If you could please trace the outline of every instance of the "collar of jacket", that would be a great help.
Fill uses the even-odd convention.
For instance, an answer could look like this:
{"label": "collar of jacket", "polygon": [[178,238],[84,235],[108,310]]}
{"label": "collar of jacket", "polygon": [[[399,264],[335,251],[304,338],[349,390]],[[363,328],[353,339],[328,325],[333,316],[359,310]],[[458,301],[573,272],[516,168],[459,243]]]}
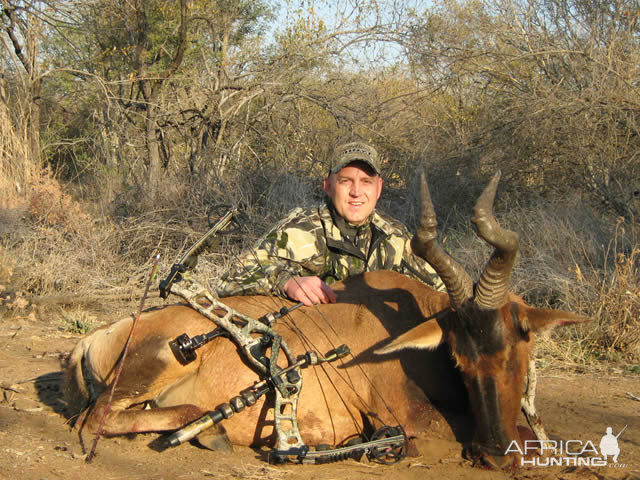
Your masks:
{"label": "collar of jacket", "polygon": [[349,224],[337,213],[329,200],[327,200],[326,205],[320,208],[320,217],[324,228],[328,250],[337,250],[349,254],[366,261],[381,242],[392,233],[390,225],[374,210],[374,211],[367,221],[372,231],[371,240],[368,251],[366,255],[358,248],[354,244],[351,240],[344,240],[354,238],[358,228]]}

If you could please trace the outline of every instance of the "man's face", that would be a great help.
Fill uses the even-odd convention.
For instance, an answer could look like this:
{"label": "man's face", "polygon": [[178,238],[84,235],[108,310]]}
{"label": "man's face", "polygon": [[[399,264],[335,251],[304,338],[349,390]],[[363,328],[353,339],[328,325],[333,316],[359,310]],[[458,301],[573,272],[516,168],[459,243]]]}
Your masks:
{"label": "man's face", "polygon": [[382,192],[382,178],[374,173],[367,165],[354,162],[324,180],[324,189],[331,199],[336,210],[345,220],[354,225],[362,225],[372,213]]}

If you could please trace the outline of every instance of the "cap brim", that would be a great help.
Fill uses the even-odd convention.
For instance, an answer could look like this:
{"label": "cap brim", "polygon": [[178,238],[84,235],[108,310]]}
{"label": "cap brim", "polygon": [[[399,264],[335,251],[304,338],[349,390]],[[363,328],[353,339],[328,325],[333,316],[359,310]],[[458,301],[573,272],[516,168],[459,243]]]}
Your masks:
{"label": "cap brim", "polygon": [[348,156],[339,163],[331,168],[330,173],[333,174],[337,173],[344,168],[350,164],[356,162],[361,162],[367,165],[378,175],[381,173],[379,169],[371,160],[367,158],[363,158],[359,155],[354,155],[352,156]]}

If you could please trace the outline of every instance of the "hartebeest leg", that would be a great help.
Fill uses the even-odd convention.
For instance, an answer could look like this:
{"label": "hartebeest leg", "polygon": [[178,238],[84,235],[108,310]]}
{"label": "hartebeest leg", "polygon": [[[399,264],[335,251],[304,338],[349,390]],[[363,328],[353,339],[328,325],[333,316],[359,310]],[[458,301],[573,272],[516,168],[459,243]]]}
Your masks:
{"label": "hartebeest leg", "polygon": [[[106,417],[102,431],[106,435],[117,435],[131,433],[138,433],[158,431],[169,431],[179,429],[207,413],[196,406],[190,404],[159,408],[144,409],[138,408],[127,408],[130,402],[125,406],[118,401],[114,401]],[[97,431],[105,411],[106,401],[101,397],[83,422],[83,427],[93,433]]]}
{"label": "hartebeest leg", "polygon": [[538,440],[543,441],[549,439],[547,435],[541,420],[537,413],[535,406],[535,396],[537,381],[537,376],[536,372],[535,359],[530,359],[528,367],[526,387],[521,402],[521,408],[530,427]]}

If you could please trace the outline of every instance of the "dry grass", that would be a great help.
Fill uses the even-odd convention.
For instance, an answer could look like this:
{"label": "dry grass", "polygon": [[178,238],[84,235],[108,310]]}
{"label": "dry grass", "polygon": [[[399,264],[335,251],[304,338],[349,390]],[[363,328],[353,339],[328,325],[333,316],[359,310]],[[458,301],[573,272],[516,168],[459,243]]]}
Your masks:
{"label": "dry grass", "polygon": [[640,359],[640,244],[634,242],[632,246],[627,246],[625,240],[624,222],[620,220],[617,225],[615,236],[608,244],[602,265],[590,265],[585,269],[576,264],[573,272],[575,276],[575,286],[567,290],[567,302],[575,311],[580,312],[591,318],[591,322],[566,333],[557,335],[556,340],[576,346],[576,354],[580,357],[632,362]]}
{"label": "dry grass", "polygon": [[0,102],[0,208],[4,210],[15,210],[23,208],[28,191],[29,182],[34,169],[28,156],[28,147],[29,143],[25,132],[17,131],[11,121],[9,110],[4,102]]}
{"label": "dry grass", "polygon": [[[109,314],[101,320],[108,321],[113,319],[112,313],[125,314],[137,308],[156,254],[160,254],[159,275],[164,276],[182,253],[208,229],[206,216],[179,204],[149,212],[140,212],[127,216],[98,216],[89,212],[97,210],[95,205],[74,201],[56,180],[43,173],[32,178],[32,183],[18,215],[9,215],[13,210],[0,207],[0,290],[15,292],[55,317],[66,328],[84,329],[95,322],[87,322],[79,308],[92,309],[101,314]],[[213,284],[232,257],[232,252],[238,252],[243,244],[233,237],[223,237],[218,248],[201,256],[196,272],[204,283]],[[144,305],[149,306],[162,303],[154,289]]]}

